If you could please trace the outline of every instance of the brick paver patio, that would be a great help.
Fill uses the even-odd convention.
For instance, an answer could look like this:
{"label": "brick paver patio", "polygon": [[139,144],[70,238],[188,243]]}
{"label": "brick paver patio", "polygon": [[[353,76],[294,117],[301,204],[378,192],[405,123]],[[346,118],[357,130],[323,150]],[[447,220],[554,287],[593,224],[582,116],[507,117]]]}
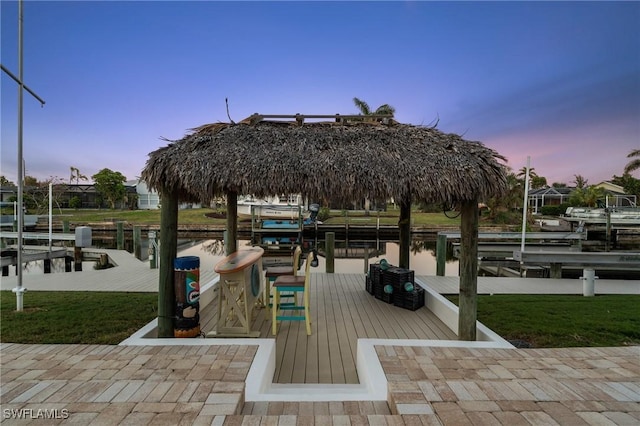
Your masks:
{"label": "brick paver patio", "polygon": [[529,425],[640,425],[640,347],[539,349],[481,349],[379,346],[377,351],[389,383],[389,401],[299,402],[244,402],[244,381],[256,352],[256,346],[139,346],[2,344],[0,365],[3,424],[160,425],[260,424],[285,425],[313,424],[322,425],[439,425]]}

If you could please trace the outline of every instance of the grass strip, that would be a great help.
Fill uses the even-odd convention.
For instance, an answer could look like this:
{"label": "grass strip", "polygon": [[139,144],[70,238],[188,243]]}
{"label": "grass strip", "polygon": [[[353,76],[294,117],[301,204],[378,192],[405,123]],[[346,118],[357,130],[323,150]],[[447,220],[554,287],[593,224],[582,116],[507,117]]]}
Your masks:
{"label": "grass strip", "polygon": [[158,293],[77,292],[57,292],[41,291],[24,293],[23,312],[16,311],[16,296],[10,291],[0,291],[0,339],[2,343],[49,344],[118,344],[157,316]]}
{"label": "grass strip", "polygon": [[[640,295],[602,295],[591,297],[573,295],[479,295],[478,300],[478,320],[507,340],[525,342],[534,347],[587,347],[640,345]],[[0,341],[4,343],[51,344],[118,344],[157,316],[157,293],[78,292],[29,292],[24,295],[24,309],[21,313],[15,310],[15,295],[9,291],[1,291],[0,296]],[[457,296],[447,296],[452,302],[457,303]]]}
{"label": "grass strip", "polygon": [[[478,320],[507,340],[525,342],[534,347],[542,348],[561,347],[603,347],[640,345],[640,295],[600,295],[593,297],[585,297],[578,295],[478,295]],[[446,296],[457,305],[458,296]]]}

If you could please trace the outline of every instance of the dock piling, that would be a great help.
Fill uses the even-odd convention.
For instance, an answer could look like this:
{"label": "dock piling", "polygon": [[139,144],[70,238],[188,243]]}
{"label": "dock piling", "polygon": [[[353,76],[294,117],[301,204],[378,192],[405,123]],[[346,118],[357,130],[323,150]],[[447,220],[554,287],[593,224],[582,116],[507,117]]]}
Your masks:
{"label": "dock piling", "polygon": [[446,253],[447,243],[447,234],[439,233],[437,237],[436,248],[436,276],[445,276]]}
{"label": "dock piling", "polygon": [[562,263],[561,263],[554,262],[550,263],[550,278],[558,279],[562,278]]}
{"label": "dock piling", "polygon": [[369,254],[369,249],[368,245],[365,245],[364,252],[364,274],[366,275],[368,272],[369,268],[368,264]]}
{"label": "dock piling", "polygon": [[117,248],[119,250],[124,250],[124,222],[120,221],[116,223],[117,231],[116,230]]}
{"label": "dock piling", "polygon": [[326,248],[325,246],[326,262],[326,273],[334,273],[335,269],[335,232],[327,232],[325,235],[325,242]]}
{"label": "dock piling", "polygon": [[142,256],[141,251],[141,226],[137,225],[133,225],[133,250],[135,258],[141,260]]}
{"label": "dock piling", "polygon": [[77,273],[82,271],[82,248],[75,245],[74,250],[74,269]]}

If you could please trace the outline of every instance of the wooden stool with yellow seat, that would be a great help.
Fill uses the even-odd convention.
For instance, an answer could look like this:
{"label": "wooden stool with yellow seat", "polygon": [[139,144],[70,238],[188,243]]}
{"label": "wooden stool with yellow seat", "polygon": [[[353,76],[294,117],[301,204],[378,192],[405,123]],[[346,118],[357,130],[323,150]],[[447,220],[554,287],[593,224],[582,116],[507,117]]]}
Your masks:
{"label": "wooden stool with yellow seat", "polygon": [[[315,256],[312,250],[307,256],[304,276],[292,275],[284,275],[277,277],[273,284],[272,330],[273,335],[277,335],[277,325],[278,321],[305,321],[307,335],[311,335],[310,300],[310,268]],[[280,303],[281,292],[292,292],[296,293],[303,292],[303,305],[297,305],[298,298],[294,297],[295,304],[284,303]],[[278,315],[279,311],[289,311],[295,311],[298,315]],[[298,314],[302,311],[302,315]]]}
{"label": "wooden stool with yellow seat", "polygon": [[[268,310],[272,305],[270,288],[275,280],[280,276],[291,275],[297,275],[299,267],[300,258],[302,253],[301,247],[299,245],[294,248],[292,259],[292,266],[270,266],[265,269],[265,274],[266,278],[265,280],[264,297],[263,301]],[[281,294],[281,297],[295,297],[295,292],[290,294]]]}

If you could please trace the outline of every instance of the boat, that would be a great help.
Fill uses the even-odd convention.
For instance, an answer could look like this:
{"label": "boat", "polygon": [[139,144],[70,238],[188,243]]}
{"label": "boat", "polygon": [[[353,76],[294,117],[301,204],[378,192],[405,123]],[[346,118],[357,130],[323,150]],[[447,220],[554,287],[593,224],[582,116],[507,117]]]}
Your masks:
{"label": "boat", "polygon": [[304,208],[301,195],[292,195],[292,196],[280,197],[276,196],[265,199],[259,199],[249,196],[239,198],[237,204],[237,214],[240,219],[277,219],[298,220],[300,217]]}
{"label": "boat", "polygon": [[586,224],[605,224],[609,221],[610,225],[636,225],[640,226],[640,208],[636,207],[617,207],[601,208],[579,207],[568,207],[563,218],[571,222],[582,222]]}

